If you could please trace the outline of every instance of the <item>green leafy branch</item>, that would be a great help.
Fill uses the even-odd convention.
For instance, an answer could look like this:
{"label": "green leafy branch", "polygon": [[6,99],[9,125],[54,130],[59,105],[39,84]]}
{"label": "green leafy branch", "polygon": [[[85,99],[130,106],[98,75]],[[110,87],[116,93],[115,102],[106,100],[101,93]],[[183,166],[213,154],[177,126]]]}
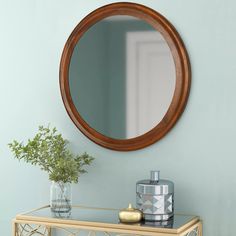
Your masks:
{"label": "green leafy branch", "polygon": [[48,172],[50,180],[58,182],[59,181],[73,183],[71,182],[77,183],[80,175],[87,172],[83,167],[90,165],[94,159],[94,158],[89,155],[85,152],[84,154],[80,155],[75,155],[68,149],[67,145],[69,144],[68,140],[63,139],[62,135],[58,133],[55,127],[51,129],[48,127],[39,126],[38,132],[33,139],[29,139],[26,145],[23,144],[23,142],[19,142],[15,140],[11,143],[8,144],[16,159],[25,161],[33,165],[37,165],[44,171]]}

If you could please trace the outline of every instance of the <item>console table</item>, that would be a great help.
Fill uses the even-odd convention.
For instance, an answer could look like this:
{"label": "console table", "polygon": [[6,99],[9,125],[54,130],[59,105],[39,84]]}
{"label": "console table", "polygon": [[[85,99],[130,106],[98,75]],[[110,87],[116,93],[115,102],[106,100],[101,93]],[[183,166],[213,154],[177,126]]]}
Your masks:
{"label": "console table", "polygon": [[52,213],[49,206],[45,206],[25,213],[19,214],[13,220],[13,236],[24,236],[35,235],[48,236],[57,235],[53,232],[63,231],[65,236],[78,236],[83,235],[94,236],[98,235],[111,236],[129,236],[133,235],[140,236],[202,236],[202,224],[199,217],[186,215],[174,215],[173,219],[169,221],[159,222],[141,222],[137,224],[123,224],[118,221],[118,209],[97,208],[80,206],[73,206],[71,214],[63,218],[59,215]]}

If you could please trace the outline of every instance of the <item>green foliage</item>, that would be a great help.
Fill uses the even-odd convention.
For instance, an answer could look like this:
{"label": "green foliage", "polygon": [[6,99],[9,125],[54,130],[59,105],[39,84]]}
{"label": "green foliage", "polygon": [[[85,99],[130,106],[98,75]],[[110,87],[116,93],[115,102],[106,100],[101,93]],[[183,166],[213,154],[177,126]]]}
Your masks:
{"label": "green foliage", "polygon": [[94,158],[85,153],[81,155],[75,155],[69,150],[67,146],[69,142],[61,137],[63,136],[57,132],[56,128],[54,128],[39,126],[38,132],[33,139],[29,139],[26,145],[15,140],[11,143],[7,144],[15,156],[18,160],[23,160],[33,165],[38,165],[44,171],[48,172],[50,180],[58,182],[59,181],[73,183],[71,182],[77,183],[80,175],[87,172],[84,168],[86,165],[90,165]]}

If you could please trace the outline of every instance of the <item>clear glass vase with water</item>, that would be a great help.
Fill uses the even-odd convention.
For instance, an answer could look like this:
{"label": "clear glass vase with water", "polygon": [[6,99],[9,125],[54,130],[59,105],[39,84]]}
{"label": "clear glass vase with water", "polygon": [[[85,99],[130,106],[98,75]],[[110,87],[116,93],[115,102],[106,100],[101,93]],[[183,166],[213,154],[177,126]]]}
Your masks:
{"label": "clear glass vase with water", "polygon": [[50,205],[51,211],[55,217],[62,218],[67,218],[70,216],[71,212],[71,203],[72,205],[71,196],[71,184],[69,183],[65,183],[61,181],[58,182],[52,181],[50,191]]}

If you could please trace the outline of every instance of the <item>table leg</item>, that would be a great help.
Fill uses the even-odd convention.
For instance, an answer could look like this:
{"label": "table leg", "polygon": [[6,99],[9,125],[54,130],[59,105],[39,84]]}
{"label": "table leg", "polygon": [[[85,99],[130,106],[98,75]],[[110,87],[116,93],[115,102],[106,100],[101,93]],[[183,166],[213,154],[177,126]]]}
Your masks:
{"label": "table leg", "polygon": [[13,219],[12,224],[12,236],[17,236],[17,224]]}
{"label": "table leg", "polygon": [[52,230],[50,226],[47,226],[48,236],[52,236]]}

